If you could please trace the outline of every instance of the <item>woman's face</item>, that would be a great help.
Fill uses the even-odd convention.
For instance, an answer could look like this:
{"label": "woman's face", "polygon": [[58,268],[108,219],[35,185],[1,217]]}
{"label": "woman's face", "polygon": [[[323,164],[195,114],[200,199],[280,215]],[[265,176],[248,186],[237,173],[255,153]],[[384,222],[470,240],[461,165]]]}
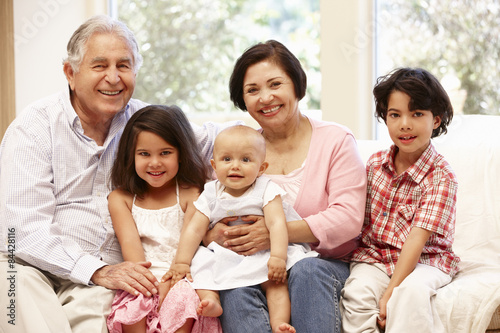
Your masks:
{"label": "woman's face", "polygon": [[243,82],[243,98],[247,109],[251,116],[263,127],[272,127],[282,125],[298,115],[298,100],[296,96],[293,82],[287,74],[283,71],[281,67],[270,61],[265,60],[248,67]]}

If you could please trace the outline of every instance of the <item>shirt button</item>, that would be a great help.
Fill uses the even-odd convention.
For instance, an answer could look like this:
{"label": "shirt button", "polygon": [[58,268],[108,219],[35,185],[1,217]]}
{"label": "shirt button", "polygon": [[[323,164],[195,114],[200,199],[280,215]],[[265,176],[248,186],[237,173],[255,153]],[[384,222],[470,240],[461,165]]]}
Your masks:
{"label": "shirt button", "polygon": [[384,213],[382,214],[384,217],[388,215],[387,214],[386,212],[382,212]]}

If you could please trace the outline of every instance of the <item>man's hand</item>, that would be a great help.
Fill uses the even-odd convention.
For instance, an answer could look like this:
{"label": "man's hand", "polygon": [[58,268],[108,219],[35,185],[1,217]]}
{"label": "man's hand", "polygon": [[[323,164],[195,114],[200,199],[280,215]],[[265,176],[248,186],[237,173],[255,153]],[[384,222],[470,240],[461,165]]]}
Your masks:
{"label": "man's hand", "polygon": [[148,297],[158,292],[157,288],[159,285],[158,281],[148,268],[151,266],[151,262],[141,262],[135,263],[126,261],[118,264],[105,266],[97,270],[92,276],[91,281],[95,284],[111,289],[120,289],[137,296],[140,293]]}

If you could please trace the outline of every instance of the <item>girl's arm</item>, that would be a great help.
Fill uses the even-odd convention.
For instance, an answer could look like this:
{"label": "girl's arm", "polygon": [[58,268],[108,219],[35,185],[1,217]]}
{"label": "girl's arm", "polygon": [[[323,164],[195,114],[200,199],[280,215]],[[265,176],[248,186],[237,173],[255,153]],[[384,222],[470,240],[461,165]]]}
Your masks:
{"label": "girl's arm", "polygon": [[288,242],[288,235],[286,219],[284,214],[281,196],[278,195],[263,208],[266,226],[269,231],[270,239],[270,258],[268,262],[268,266],[269,270],[268,275],[269,279],[276,282],[285,282],[286,278],[286,266]]}
{"label": "girl's arm", "polygon": [[140,237],[138,233],[136,225],[131,213],[131,209],[133,197],[132,195],[120,190],[115,190],[108,196],[108,205],[114,230],[121,247],[123,259],[126,261],[137,262],[142,262],[146,260]]}
{"label": "girl's arm", "polygon": [[419,260],[424,247],[432,232],[428,230],[417,227],[413,227],[410,232],[402,248],[401,253],[396,264],[395,269],[387,288],[379,302],[380,313],[377,322],[380,328],[385,328],[386,309],[386,305],[392,294],[394,288],[400,285],[403,280],[414,270]]}

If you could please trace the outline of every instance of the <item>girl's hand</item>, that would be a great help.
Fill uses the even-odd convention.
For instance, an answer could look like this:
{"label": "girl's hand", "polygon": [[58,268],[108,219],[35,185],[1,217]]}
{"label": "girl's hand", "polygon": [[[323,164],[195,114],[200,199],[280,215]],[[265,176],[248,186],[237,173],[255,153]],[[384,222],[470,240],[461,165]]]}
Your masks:
{"label": "girl's hand", "polygon": [[159,290],[159,294],[158,292],[159,298],[159,302],[158,306],[157,311],[159,311],[162,304],[171,287],[174,285],[171,281],[172,280],[168,280],[165,282],[161,282],[158,288]]}
{"label": "girl's hand", "polygon": [[186,277],[188,281],[192,282],[193,280],[190,271],[190,265],[184,264],[179,264],[173,263],[170,268],[168,272],[163,276],[161,281],[164,282],[168,280],[171,280],[171,284],[172,286],[179,281],[185,277]]}
{"label": "girl's hand", "polygon": [[223,246],[241,255],[252,255],[260,251],[270,249],[270,240],[269,232],[265,224],[265,221],[263,216],[248,215],[248,216],[241,217],[243,221],[254,223],[249,224],[245,224],[229,227],[224,232],[227,239],[223,244]]}
{"label": "girl's hand", "polygon": [[269,260],[268,261],[268,277],[270,281],[273,281],[277,283],[284,283],[286,280],[287,273],[286,272],[286,261],[282,259],[277,257],[271,256]]}

